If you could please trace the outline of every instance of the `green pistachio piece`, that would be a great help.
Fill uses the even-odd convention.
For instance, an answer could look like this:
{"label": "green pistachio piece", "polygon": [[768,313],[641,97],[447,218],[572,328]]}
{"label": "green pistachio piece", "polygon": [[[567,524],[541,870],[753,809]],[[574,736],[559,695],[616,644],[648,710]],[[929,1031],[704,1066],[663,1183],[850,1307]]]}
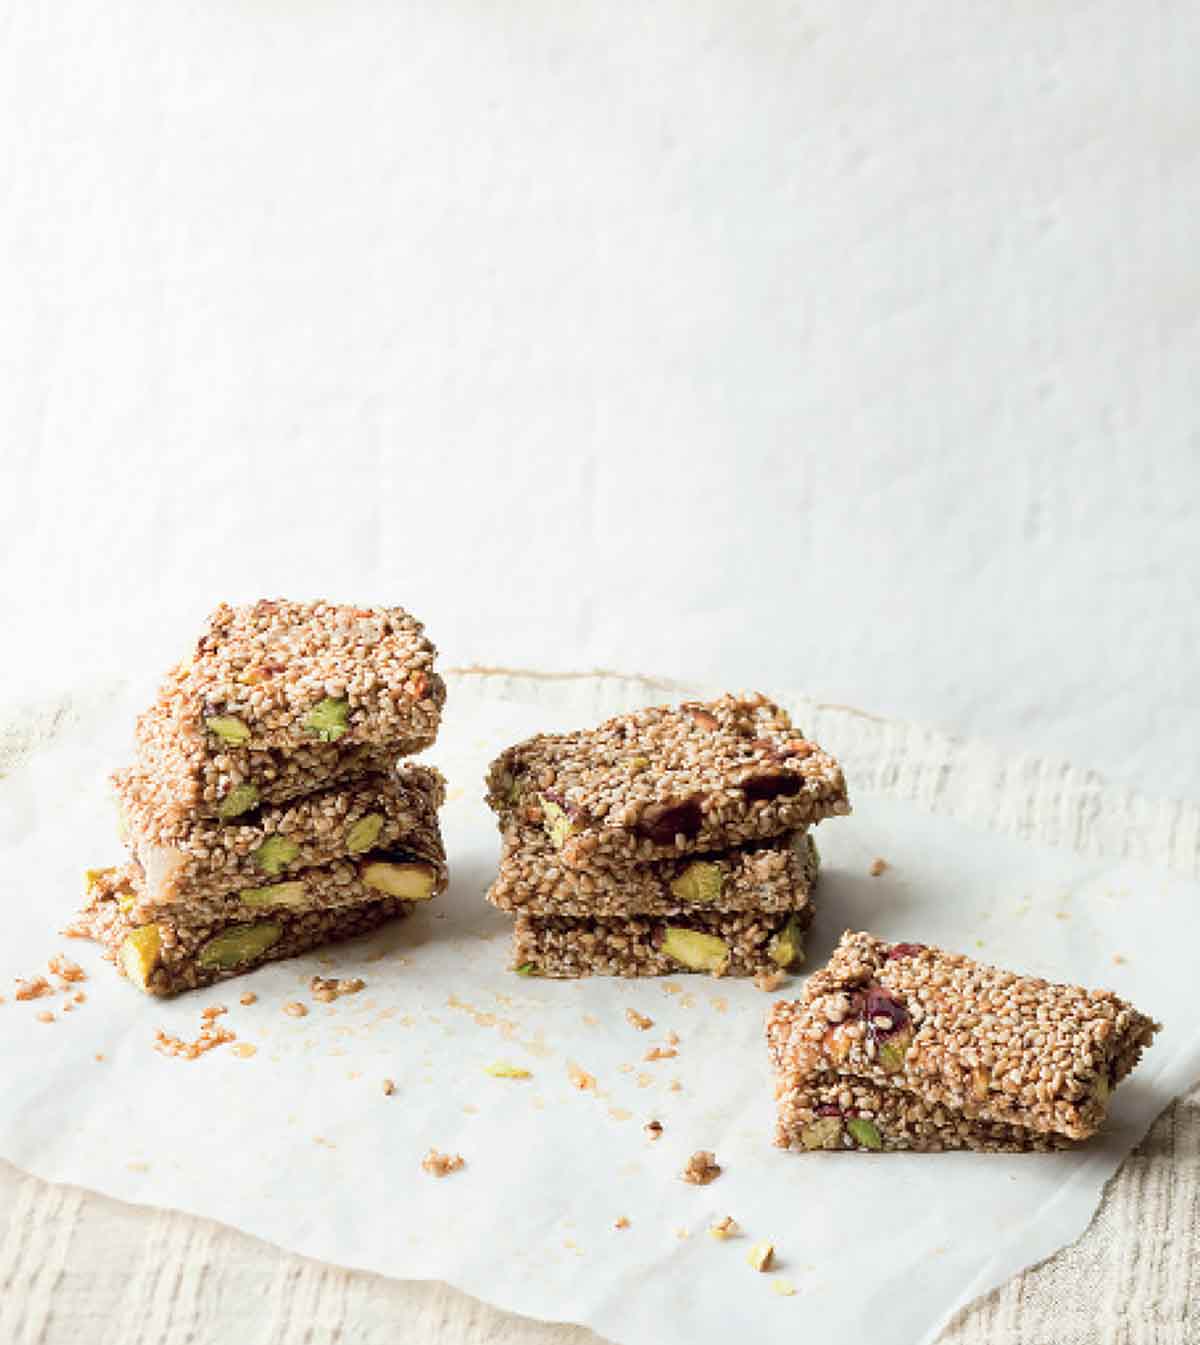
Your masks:
{"label": "green pistachio piece", "polygon": [[250,857],[254,865],[270,876],[274,876],[278,874],[300,854],[300,845],[283,835],[276,834],[270,836],[251,853]]}
{"label": "green pistachio piece", "polygon": [[294,880],[261,887],[244,889],[239,892],[239,900],[244,904],[251,907],[262,907],[281,906],[295,908],[303,908],[310,904],[307,899],[305,882],[298,880]]}
{"label": "green pistachio piece", "polygon": [[800,1139],[805,1150],[813,1150],[834,1147],[841,1137],[842,1131],[842,1119],[837,1116],[824,1116],[818,1118],[801,1132]]}
{"label": "green pistachio piece", "polygon": [[527,962],[517,966],[515,969],[516,974],[523,976],[534,976],[538,975],[538,970],[536,966],[533,962]]}
{"label": "green pistachio piece", "polygon": [[118,954],[120,967],[127,978],[144,991],[148,988],[149,978],[157,965],[161,948],[161,936],[159,928],[155,923],[134,928],[123,940]]}
{"label": "green pistachio piece", "polygon": [[365,864],[360,871],[361,880],[366,886],[398,898],[411,901],[423,901],[431,898],[437,877],[436,870],[429,864],[422,862],[394,862],[377,860]]}
{"label": "green pistachio piece", "polygon": [[205,728],[223,741],[233,746],[243,746],[251,737],[251,729],[241,720],[232,716],[215,716],[204,719]]}
{"label": "green pistachio piece", "polygon": [[282,926],[274,921],[256,924],[235,926],[224,931],[204,944],[197,955],[199,965],[206,968],[229,969],[259,957],[281,938],[283,931]]}
{"label": "green pistachio piece", "polygon": [[258,805],[260,798],[258,787],[250,783],[243,783],[233,787],[219,803],[217,811],[218,818],[223,821],[228,821],[244,814]]}
{"label": "green pistachio piece", "polygon": [[792,914],[784,925],[772,938],[768,946],[768,955],[783,971],[792,968],[804,961],[804,930],[798,918]]}
{"label": "green pistachio piece", "polygon": [[715,936],[687,928],[667,926],[661,948],[663,953],[692,970],[713,972],[721,970],[728,964],[730,953],[726,943]]}
{"label": "green pistachio piece", "polygon": [[911,1029],[904,1029],[879,1045],[878,1058],[884,1070],[890,1073],[897,1073],[903,1070],[907,1051],[912,1042],[913,1036]]}
{"label": "green pistachio piece", "polygon": [[846,1123],[846,1129],[854,1140],[862,1147],[876,1151],[881,1151],[883,1147],[882,1137],[877,1127],[870,1121],[864,1118],[857,1117],[848,1119]]}
{"label": "green pistachio piece", "polygon": [[557,803],[542,796],[539,800],[543,818],[543,826],[546,833],[555,849],[561,849],[567,838],[575,832],[576,828],[566,811]]}
{"label": "green pistachio piece", "polygon": [[313,707],[303,720],[303,727],[316,735],[321,741],[330,742],[336,741],[348,731],[348,701],[344,698],[326,698]]}
{"label": "green pistachio piece", "polygon": [[722,894],[724,876],[719,865],[708,861],[696,861],[689,864],[670,884],[671,893],[682,901],[694,904],[711,904],[716,902]]}
{"label": "green pistachio piece", "polygon": [[384,823],[384,816],[379,813],[371,813],[364,816],[351,825],[346,834],[346,847],[349,853],[358,853],[370,849],[378,838]]}

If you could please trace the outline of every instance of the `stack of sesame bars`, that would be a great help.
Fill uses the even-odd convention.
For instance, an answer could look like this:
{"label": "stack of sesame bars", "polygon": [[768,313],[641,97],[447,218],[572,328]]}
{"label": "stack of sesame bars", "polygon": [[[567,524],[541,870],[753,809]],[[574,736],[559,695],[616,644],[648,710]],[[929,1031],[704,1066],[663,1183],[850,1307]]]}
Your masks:
{"label": "stack of sesame bars", "polygon": [[540,735],[508,749],[489,767],[486,801],[498,816],[503,842],[500,871],[487,896],[491,903],[515,916],[513,968],[522,974],[567,977],[590,975],[650,976],[682,971],[749,976],[791,968],[802,960],[818,860],[809,829],[823,818],[850,812],[839,763],[793,727],[786,712],[761,695],[726,696],[711,702],[658,707],[613,718],[593,729],[561,735]]}
{"label": "stack of sesame bars", "polygon": [[125,977],[149,994],[169,995],[242,973],[256,966],[373,929],[443,891],[448,876],[437,812],[444,800],[444,779],[432,768],[399,762],[434,742],[445,697],[444,683],[434,670],[436,651],[415,619],[400,609],[277,601],[216,609],[191,658],[170,671],[154,704],[136,722],[136,764],[113,775],[128,864],[89,872],[85,905],[70,932],[99,941]]}

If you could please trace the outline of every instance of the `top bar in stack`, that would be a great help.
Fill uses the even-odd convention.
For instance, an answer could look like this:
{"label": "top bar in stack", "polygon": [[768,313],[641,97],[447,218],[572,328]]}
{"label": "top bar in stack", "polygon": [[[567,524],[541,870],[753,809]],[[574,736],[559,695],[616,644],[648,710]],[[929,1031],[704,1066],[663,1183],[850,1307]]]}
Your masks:
{"label": "top bar in stack", "polygon": [[775,1004],[768,1025],[768,1040],[777,1075],[780,1145],[797,1148],[938,1149],[1022,1150],[1051,1147],[1093,1135],[1103,1123],[1111,1090],[1131,1071],[1158,1029],[1154,1022],[1111,992],[1053,983],[980,964],[967,957],[914,943],[890,943],[865,933],[846,932],[827,966],[809,978],[801,1002]]}
{"label": "top bar in stack", "polygon": [[180,813],[231,819],[265,802],[282,802],[356,775],[387,769],[395,759],[421,750],[434,742],[445,697],[444,683],[433,667],[436,652],[417,620],[401,609],[266,600],[239,607],[221,604],[211,616],[192,657],[171,671],[153,708],[138,720],[139,759]]}
{"label": "top bar in stack", "polygon": [[786,712],[762,696],[724,696],[712,703],[657,707],[613,718],[593,729],[558,735],[540,735],[506,750],[493,764],[488,775],[488,805],[499,815],[502,831],[518,820],[541,823],[565,866],[584,869],[602,860],[625,864],[646,863],[687,853],[716,852],[806,828],[828,816],[849,812],[844,778],[836,760],[795,731]]}

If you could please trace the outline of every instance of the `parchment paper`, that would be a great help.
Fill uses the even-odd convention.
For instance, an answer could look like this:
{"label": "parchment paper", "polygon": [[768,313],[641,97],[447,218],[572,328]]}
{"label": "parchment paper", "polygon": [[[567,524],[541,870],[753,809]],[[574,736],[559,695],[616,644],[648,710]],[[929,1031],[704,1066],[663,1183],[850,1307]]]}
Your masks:
{"label": "parchment paper", "polygon": [[[1107,1179],[1162,1106],[1200,1076],[1200,1051],[1190,1006],[1197,885],[1128,864],[1089,863],[854,792],[855,814],[818,830],[825,866],[808,965],[819,965],[845,926],[945,945],[1027,971],[1116,988],[1167,1025],[1137,1075],[1117,1092],[1107,1133],[1076,1153],[1036,1157],[789,1155],[770,1146],[774,1106],[761,1029],[769,998],[749,983],[687,976],[639,983],[530,981],[507,973],[507,921],[481,901],[499,845],[479,792],[484,764],[502,745],[536,730],[568,727],[543,710],[459,692],[430,760],[448,773],[452,797],[443,816],[455,881],[444,900],[375,936],[166,1003],[145,1000],[117,977],[92,946],[56,936],[75,903],[83,867],[118,859],[104,774],[128,756],[128,727],[145,691],[94,696],[84,721],[0,783],[5,938],[0,946],[1,1155],[42,1177],[218,1219],[302,1254],[400,1277],[443,1279],[505,1308],[548,1319],[579,1321],[622,1343],[714,1342],[732,1326],[772,1339],[786,1330],[844,1339],[931,1340],[955,1308],[1080,1234]],[[205,1005],[229,1004],[227,1022],[257,1053],[241,1059],[227,1045],[195,1062],[160,1057],[151,1046],[156,1028],[194,1038]],[[87,1003],[63,1016],[60,999],[14,1003],[9,978],[35,974],[61,949],[88,968]],[[312,1002],[306,983],[314,973],[364,976],[367,990],[328,1006]],[[678,1179],[688,1154],[711,1148],[725,1170],[708,1188]],[[429,1146],[464,1155],[464,1170],[437,1181],[418,1166]],[[751,1242],[774,1241],[779,1270],[758,1275],[745,1262]],[[642,1057],[672,1029],[681,1037],[678,1057],[649,1063]],[[531,1070],[529,1080],[493,1079],[484,1067],[505,1059]],[[745,1235],[718,1243],[705,1230],[728,1213]],[[309,1016],[294,1020],[280,1010],[289,999],[309,1002]],[[625,1021],[628,1006],[655,1020],[645,1033]],[[574,1087],[572,1067],[596,1077],[595,1090]],[[666,1128],[656,1143],[641,1128],[654,1117]],[[892,866],[881,878],[867,876],[875,855]],[[249,988],[260,998],[248,1008],[236,1001]]]}

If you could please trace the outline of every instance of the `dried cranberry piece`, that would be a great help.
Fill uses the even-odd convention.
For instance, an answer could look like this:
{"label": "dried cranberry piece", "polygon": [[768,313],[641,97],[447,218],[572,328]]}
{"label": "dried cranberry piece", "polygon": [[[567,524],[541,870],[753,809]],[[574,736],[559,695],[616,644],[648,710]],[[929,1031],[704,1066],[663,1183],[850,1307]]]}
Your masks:
{"label": "dried cranberry piece", "polygon": [[[910,1021],[907,1011],[901,1002],[878,986],[873,984],[867,991],[863,1013],[868,1030],[877,1042],[883,1042],[905,1029]],[[887,1020],[885,1025],[877,1020]]]}
{"label": "dried cranberry piece", "polygon": [[836,1116],[841,1117],[842,1113],[841,1108],[833,1104],[822,1104],[814,1109],[814,1115],[819,1117]]}
{"label": "dried cranberry piece", "polygon": [[635,827],[638,834],[658,844],[671,844],[678,833],[690,838],[695,836],[701,829],[703,819],[699,799],[692,798],[680,802],[654,806],[646,810]]}
{"label": "dried cranberry piece", "polygon": [[899,943],[892,946],[885,957],[888,961],[916,955],[925,950],[926,945],[918,943]]}
{"label": "dried cranberry piece", "polygon": [[741,782],[740,787],[744,792],[747,800],[754,802],[771,800],[778,797],[793,796],[799,792],[803,781],[799,775],[792,773],[753,776]]}

